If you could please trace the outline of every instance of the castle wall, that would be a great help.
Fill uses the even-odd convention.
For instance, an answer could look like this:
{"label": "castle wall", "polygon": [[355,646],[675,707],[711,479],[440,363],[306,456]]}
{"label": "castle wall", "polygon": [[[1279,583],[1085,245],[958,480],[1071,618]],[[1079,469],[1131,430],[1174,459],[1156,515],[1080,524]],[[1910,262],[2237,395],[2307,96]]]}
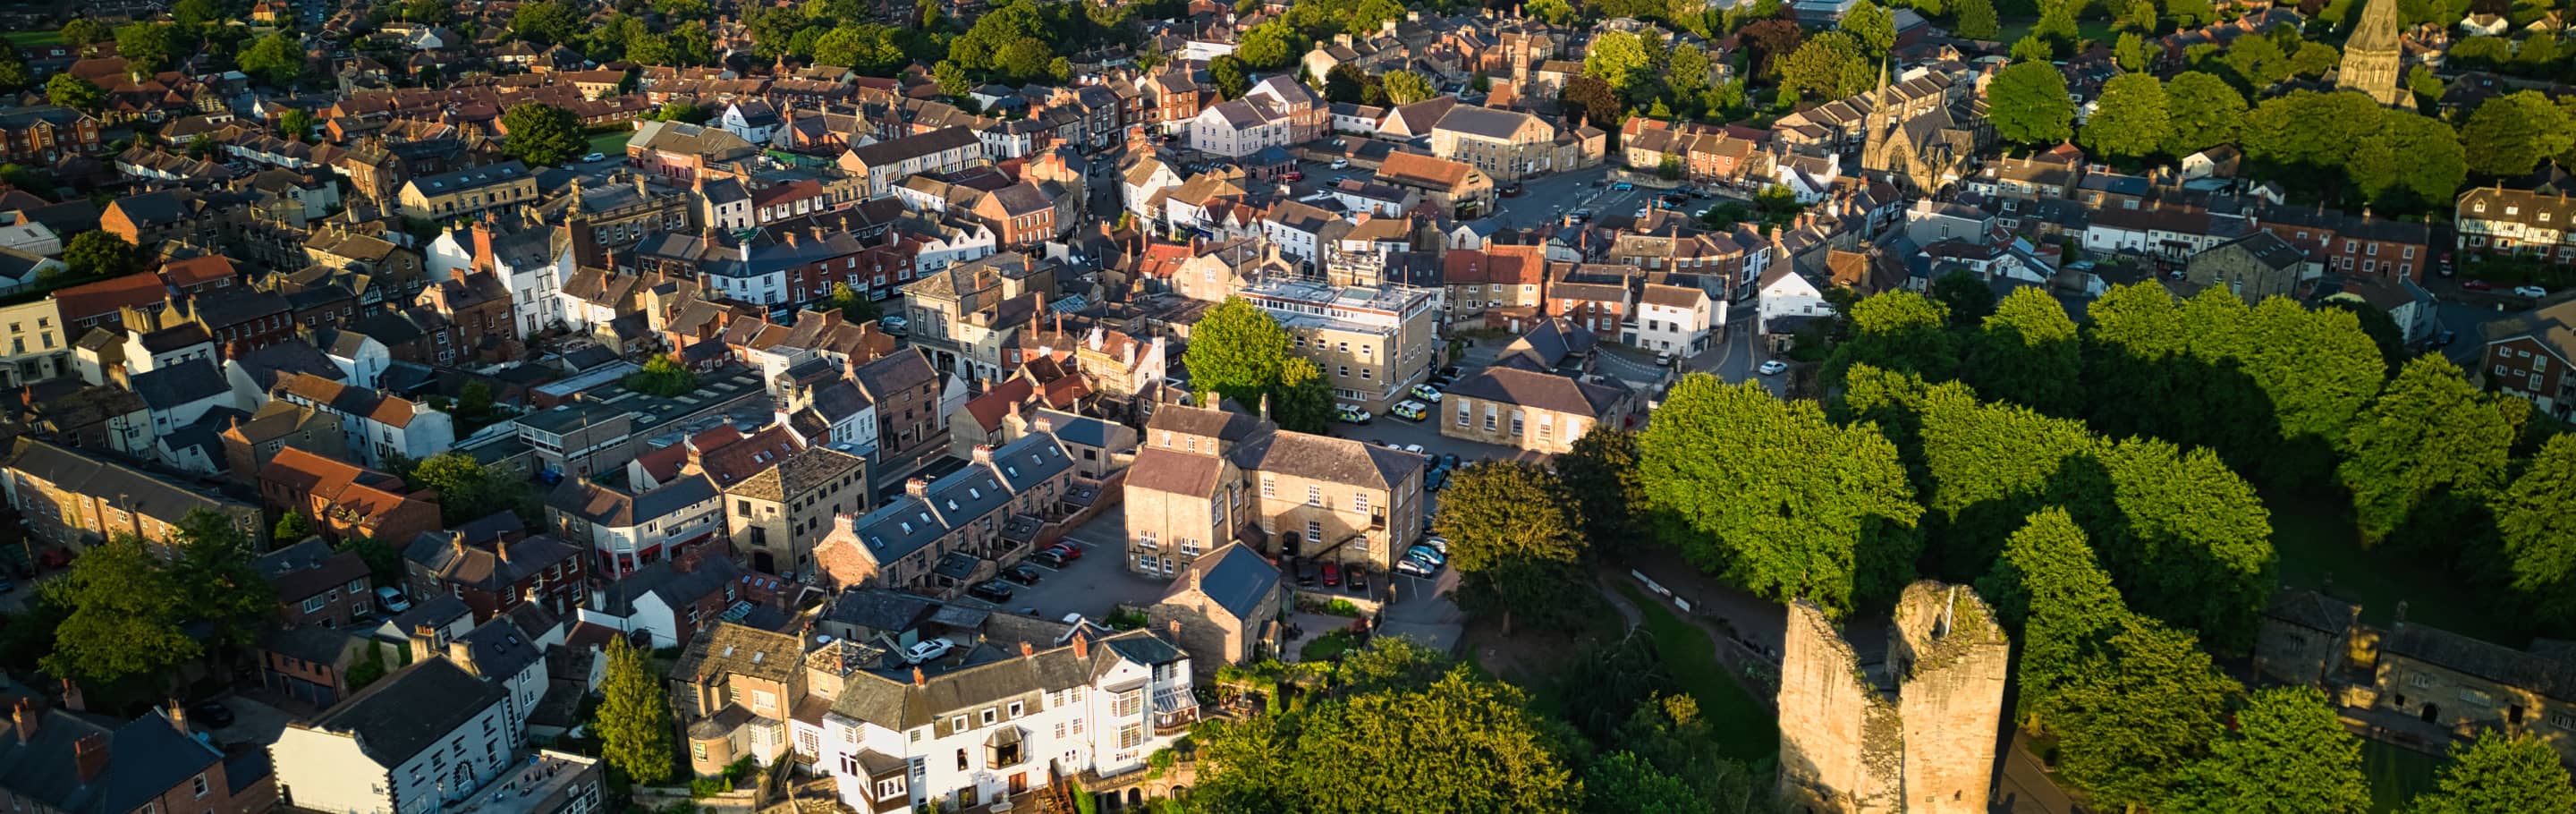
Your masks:
{"label": "castle wall", "polygon": [[[2002,703],[2011,645],[1983,601],[1968,588],[1925,581],[1908,587],[1894,617],[1884,683],[1862,673],[1855,652],[1818,608],[1802,601],[1790,604],[1778,700],[1782,744],[1779,785],[1783,803],[1821,814],[1977,814],[1986,810],[2003,719]],[[1897,687],[1894,699],[1878,688],[1880,684]]]}

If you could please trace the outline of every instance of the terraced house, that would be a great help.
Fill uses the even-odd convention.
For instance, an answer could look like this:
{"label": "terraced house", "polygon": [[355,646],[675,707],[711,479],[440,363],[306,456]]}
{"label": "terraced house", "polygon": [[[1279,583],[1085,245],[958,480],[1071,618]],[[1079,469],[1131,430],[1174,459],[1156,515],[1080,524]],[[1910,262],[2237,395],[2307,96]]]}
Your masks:
{"label": "terraced house", "polygon": [[1061,524],[1096,502],[1098,490],[1076,484],[1074,460],[1052,433],[1035,432],[1000,447],[978,447],[970,452],[971,465],[933,481],[915,477],[905,483],[905,493],[864,516],[835,518],[831,534],[814,547],[814,556],[828,583],[836,588],[863,587],[895,588],[945,598],[991,577],[1062,533]]}
{"label": "terraced house", "polygon": [[1271,421],[1230,403],[1218,408],[1167,404],[1156,409],[1125,484],[1127,568],[1142,575],[1173,576],[1190,567],[1195,560],[1231,542],[1244,541],[1271,557],[1297,557],[1384,569],[1419,535],[1424,463],[1420,456],[1346,439],[1279,430]]}

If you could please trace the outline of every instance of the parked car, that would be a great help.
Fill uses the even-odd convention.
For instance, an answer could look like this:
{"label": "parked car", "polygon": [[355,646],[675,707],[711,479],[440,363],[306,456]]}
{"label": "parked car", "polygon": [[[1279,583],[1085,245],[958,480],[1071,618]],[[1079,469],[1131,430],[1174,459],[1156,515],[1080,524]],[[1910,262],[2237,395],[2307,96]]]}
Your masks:
{"label": "parked car", "polygon": [[1517,197],[1523,193],[1523,186],[1516,182],[1505,186],[1500,190],[1500,194],[1504,197]]}
{"label": "parked car", "polygon": [[1660,367],[1669,366],[1673,364],[1674,356],[1670,351],[1658,352],[1655,364]]}
{"label": "parked car", "polygon": [[1060,542],[1047,547],[1046,552],[1054,553],[1066,561],[1078,560],[1083,556],[1083,552],[1079,547],[1069,543]]}
{"label": "parked car", "polygon": [[1396,573],[1419,577],[1428,578],[1435,576],[1435,570],[1422,562],[1409,558],[1398,561],[1393,569]]}
{"label": "parked car", "polygon": [[1635,187],[1632,182],[1620,181],[1611,185],[1610,189],[1614,191],[1632,191]]}
{"label": "parked car", "polygon": [[1365,593],[1368,588],[1366,567],[1358,565],[1352,565],[1346,570],[1345,581],[1350,590],[1356,593]]}
{"label": "parked car", "polygon": [[1063,556],[1056,551],[1048,550],[1033,554],[1028,558],[1028,562],[1060,569],[1065,567],[1071,560]]}
{"label": "parked car", "polygon": [[1444,537],[1436,536],[1426,536],[1419,545],[1428,546],[1445,556],[1449,547],[1449,542]]}
{"label": "parked car", "polygon": [[1422,445],[1418,444],[1406,444],[1401,448],[1405,451],[1424,458],[1427,462],[1432,457]]}
{"label": "parked car", "polygon": [[1417,401],[1407,400],[1399,403],[1390,409],[1390,413],[1395,416],[1410,421],[1419,422],[1425,420],[1428,415],[1428,407]]}
{"label": "parked car", "polygon": [[1296,574],[1296,583],[1301,586],[1313,586],[1319,578],[1318,565],[1315,561],[1308,559],[1299,561]]}
{"label": "parked car", "polygon": [[1439,469],[1433,469],[1426,472],[1423,487],[1426,491],[1439,491],[1445,488],[1448,475],[1447,470]]}
{"label": "parked car", "polygon": [[2547,289],[2537,286],[2526,285],[2516,287],[2513,291],[2515,296],[2532,299],[2538,299],[2546,297],[2548,293]]}
{"label": "parked car", "polygon": [[590,152],[583,156],[582,161],[586,163],[600,162],[606,160],[606,155],[601,152]]}
{"label": "parked car", "polygon": [[1342,584],[1342,567],[1337,563],[1327,562],[1321,565],[1322,584],[1327,587],[1336,587]]}
{"label": "parked car", "polygon": [[410,609],[411,605],[399,590],[393,587],[380,587],[375,590],[377,603],[388,615],[401,613]]}
{"label": "parked car", "polygon": [[972,597],[998,603],[1007,601],[1012,597],[1013,593],[1008,586],[998,581],[989,581],[969,587],[967,594]]}
{"label": "parked car", "polygon": [[880,328],[888,334],[899,335],[905,332],[908,328],[908,319],[902,316],[886,316],[879,320]]}
{"label": "parked car", "polygon": [[1462,459],[1457,455],[1453,453],[1439,456],[1438,464],[1440,468],[1454,471],[1461,467],[1462,463]]}
{"label": "parked car", "polygon": [[210,729],[219,729],[231,726],[236,720],[235,713],[217,700],[208,700],[189,707],[187,711],[191,724],[198,724]]}
{"label": "parked car", "polygon": [[2492,291],[2493,285],[2484,280],[2473,279],[2461,284],[2461,287],[2466,290],[2479,291]]}
{"label": "parked car", "polygon": [[1433,405],[1442,402],[1443,394],[1427,384],[1415,384],[1407,391],[1416,399]]}
{"label": "parked car", "polygon": [[1756,370],[1762,375],[1777,375],[1785,371],[1788,367],[1785,363],[1778,360],[1771,360],[1761,363]]}
{"label": "parked car", "polygon": [[1367,425],[1373,421],[1373,415],[1367,411],[1351,405],[1337,405],[1336,410],[1337,421],[1357,425]]}
{"label": "parked car", "polygon": [[1036,585],[1042,580],[1042,573],[1028,565],[1020,565],[1007,570],[1002,573],[1002,578],[1024,585]]}
{"label": "parked car", "polygon": [[1436,566],[1445,565],[1446,555],[1426,545],[1418,544],[1407,550],[1407,557],[1418,558],[1431,565]]}
{"label": "parked car", "polygon": [[1296,170],[1290,170],[1280,175],[1280,179],[1293,182],[1296,181],[1302,181],[1305,176],[1303,172]]}
{"label": "parked car", "polygon": [[933,660],[945,655],[955,648],[955,643],[943,638],[935,638],[916,643],[905,650],[903,656],[909,664],[918,664]]}
{"label": "parked car", "polygon": [[1330,169],[1339,170],[1350,168],[1350,162],[1345,158],[1335,158],[1330,165]]}

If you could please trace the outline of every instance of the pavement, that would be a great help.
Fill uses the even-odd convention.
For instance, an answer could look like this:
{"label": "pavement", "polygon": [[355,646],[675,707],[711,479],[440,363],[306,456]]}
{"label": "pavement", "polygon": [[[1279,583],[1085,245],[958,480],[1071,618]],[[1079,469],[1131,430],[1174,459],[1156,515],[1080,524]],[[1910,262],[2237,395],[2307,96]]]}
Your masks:
{"label": "pavement", "polygon": [[1014,611],[1033,607],[1038,618],[1057,619],[1076,612],[1096,622],[1105,622],[1115,605],[1151,605],[1159,600],[1169,585],[1169,579],[1146,577],[1125,569],[1124,507],[1115,507],[1070,531],[1064,539],[1082,549],[1084,556],[1058,569],[1033,562],[1027,563],[1044,575],[1036,586],[1010,585],[1014,596],[1005,603],[988,603],[962,596],[959,601],[970,604],[997,606]]}

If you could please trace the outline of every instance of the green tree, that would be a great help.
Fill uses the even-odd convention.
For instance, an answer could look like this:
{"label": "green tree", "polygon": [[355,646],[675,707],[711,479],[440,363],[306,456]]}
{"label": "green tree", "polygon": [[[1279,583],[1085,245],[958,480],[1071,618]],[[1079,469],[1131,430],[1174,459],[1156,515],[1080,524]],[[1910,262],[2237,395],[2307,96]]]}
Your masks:
{"label": "green tree", "polygon": [[1478,678],[1461,666],[1420,692],[1372,692],[1323,704],[1300,722],[1290,786],[1299,804],[1284,809],[1325,814],[1432,814],[1437,811],[1467,814],[1562,810],[1574,807],[1581,788],[1550,748],[1551,739],[1539,718],[1526,710],[1526,695],[1509,684]]}
{"label": "green tree", "polygon": [[2567,112],[2540,92],[2528,90],[2492,97],[2480,104],[2459,133],[2468,161],[2468,169],[2481,175],[2518,176],[2531,172],[2540,161],[2569,150],[2576,141],[2576,125],[2571,125]]}
{"label": "green tree", "polygon": [[647,660],[645,652],[634,646],[625,635],[612,636],[606,651],[607,667],[600,689],[602,700],[596,711],[595,729],[601,740],[602,759],[639,786],[657,784],[669,778],[674,762],[672,720],[658,672]]}
{"label": "green tree", "polygon": [[676,397],[686,395],[699,389],[699,379],[695,372],[682,366],[670,356],[658,355],[645,361],[640,370],[626,374],[620,381],[620,385],[630,390],[667,397]]}
{"label": "green tree", "polygon": [[1564,628],[1582,624],[1595,590],[1579,568],[1587,550],[1571,495],[1554,474],[1532,463],[1489,459],[1466,467],[1442,494],[1435,522],[1438,533],[1451,541],[1449,556],[1462,577],[1458,591],[1460,605],[1482,615],[1499,615],[1507,636],[1518,618],[1543,627]]}
{"label": "green tree", "polygon": [[[2353,496],[2356,524],[2365,544],[2379,543],[2433,504],[2453,496],[2465,501],[2482,501],[2502,480],[2516,429],[2494,405],[2493,398],[2468,382],[2458,368],[2437,353],[2408,362],[2343,438],[2338,480]],[[2445,536],[2454,526],[2444,521]]]}
{"label": "green tree", "polygon": [[2073,106],[2067,95],[2063,75],[2052,64],[2024,61],[2010,65],[1998,72],[1989,87],[1989,116],[2002,139],[2024,144],[2056,144],[2072,136]]}
{"label": "green tree", "polygon": [[45,91],[48,101],[59,106],[95,113],[102,109],[105,101],[105,92],[95,84],[66,72],[55,74],[47,80]]}
{"label": "green tree", "polygon": [[1281,428],[1299,432],[1324,433],[1336,415],[1332,386],[1320,366],[1307,358],[1291,356],[1281,360],[1279,381],[1270,389],[1274,419]]}
{"label": "green tree", "polygon": [[2294,75],[2312,78],[2319,78],[2339,67],[2341,59],[2341,53],[2332,46],[2316,42],[2304,42],[2289,56],[2289,68]]}
{"label": "green tree", "polygon": [[2082,676],[2100,642],[2131,615],[2088,545],[2084,534],[2065,510],[2052,507],[2030,516],[2025,526],[2012,534],[1989,574],[1977,583],[1978,594],[1989,601],[2001,622],[2017,633],[2018,657],[2014,679],[2017,690],[2016,719],[2028,727],[2046,723],[2041,714],[2056,708],[2058,695]]}
{"label": "green tree", "polygon": [[2481,67],[2496,67],[2510,61],[2513,49],[2510,41],[2500,37],[2479,35],[2463,37],[2456,41],[2446,56],[2446,61]]}
{"label": "green tree", "polygon": [[2190,71],[2178,75],[2165,85],[2166,107],[2170,129],[2163,151],[2174,156],[2186,156],[2207,148],[2234,142],[2247,109],[2245,97],[2222,79],[2204,72]]}
{"label": "green tree", "polygon": [[551,44],[568,44],[576,42],[584,27],[580,14],[562,0],[535,0],[519,4],[513,13],[508,26],[511,32],[521,38]]}
{"label": "green tree", "polygon": [[1328,101],[1355,104],[1359,104],[1363,97],[1363,90],[1367,85],[1367,79],[1354,64],[1345,62],[1336,65],[1326,73],[1323,91]]}
{"label": "green tree", "polygon": [[216,21],[226,16],[220,5],[214,0],[179,0],[171,6],[172,19],[183,28],[195,29]]}
{"label": "green tree", "polygon": [[1211,60],[1208,65],[1209,75],[1224,99],[1239,99],[1253,84],[1248,69],[1241,60],[1230,55],[1224,55]]}
{"label": "green tree", "polygon": [[140,248],[116,234],[103,231],[86,231],[75,235],[66,245],[62,258],[73,275],[111,277],[138,273],[144,270],[147,262]]}
{"label": "green tree", "polygon": [[1616,131],[1622,119],[1623,108],[1609,82],[1593,76],[1582,76],[1569,79],[1559,90],[1559,101],[1584,123],[1608,131]]}
{"label": "green tree", "polygon": [[1641,515],[1647,504],[1638,470],[1638,434],[1615,426],[1594,424],[1564,452],[1550,461],[1559,480],[1571,496],[1590,546],[1596,550],[1638,546],[1648,530]]}
{"label": "green tree", "polygon": [[298,541],[315,534],[309,523],[298,511],[289,510],[277,521],[272,532],[272,539],[283,545]]}
{"label": "green tree", "polygon": [[1783,90],[1798,93],[1803,98],[1829,100],[1851,96],[1869,89],[1875,75],[1860,42],[1847,33],[1831,31],[1814,35],[1785,59],[1781,65]]}
{"label": "green tree", "polygon": [[845,321],[852,323],[859,323],[877,320],[880,310],[876,302],[860,294],[845,282],[834,284],[829,304],[843,313]]}
{"label": "green tree", "polygon": [[0,48],[0,92],[14,94],[33,85],[33,75],[22,54],[16,48]]}
{"label": "green tree", "polygon": [[2152,60],[2144,40],[2135,32],[2122,32],[2116,39],[2113,51],[2115,63],[2126,73],[2142,73],[2150,67]]}
{"label": "green tree", "polygon": [[2050,40],[2035,34],[2027,34],[2012,44],[2008,51],[2008,58],[2016,63],[2043,64],[2052,62],[2056,57],[2056,49]]}
{"label": "green tree", "polygon": [[578,121],[569,111],[539,102],[528,102],[509,107],[500,121],[505,134],[502,148],[504,153],[534,166],[559,166],[580,156],[588,149]]}
{"label": "green tree", "polygon": [[2136,159],[2153,154],[2172,139],[2172,127],[2167,111],[2168,99],[2162,83],[2152,74],[2126,73],[2111,78],[2103,86],[2096,109],[2083,128],[2081,142],[2088,150],[2114,157]]}
{"label": "green tree", "polygon": [[1248,67],[1256,70],[1275,71],[1291,67],[1306,50],[1306,39],[1284,20],[1275,19],[1255,26],[1244,32],[1235,55],[1242,59]]}
{"label": "green tree", "polygon": [[1910,578],[1919,541],[1913,531],[1923,511],[1915,502],[1894,446],[1872,425],[1836,426],[1812,402],[1782,402],[1757,383],[1728,385],[1702,373],[1679,381],[1640,440],[1640,478],[1652,508],[1669,513],[1682,527],[1667,530],[1694,562],[1757,594],[1774,599],[1806,598],[1839,615],[1862,603],[1892,598]]}
{"label": "green tree", "polygon": [[1847,10],[1838,25],[1838,30],[1854,38],[1862,48],[1864,56],[1873,60],[1886,57],[1892,49],[1896,35],[1894,22],[1891,14],[1887,9],[1867,0],[1863,0]]}
{"label": "green tree", "polygon": [[2484,729],[2473,744],[2453,743],[2450,763],[2441,770],[2437,790],[2418,795],[2409,810],[2413,814],[2499,814],[2509,812],[2576,811],[2576,785],[2571,785],[2570,775],[2552,748],[2530,736],[2511,736]]}
{"label": "green tree", "polygon": [[2097,806],[2167,807],[2173,799],[2184,772],[2227,732],[2222,717],[2228,698],[2239,690],[2237,683],[2219,673],[2189,632],[2171,629],[2144,618],[2128,616],[2108,639],[2103,656],[2068,682],[2046,713],[2059,740],[2059,769],[2068,784],[2087,793]]}
{"label": "green tree", "polygon": [[116,27],[115,35],[119,56],[125,58],[130,65],[145,71],[157,71],[171,66],[173,57],[182,49],[182,36],[176,26],[167,23],[137,22]]}
{"label": "green tree", "polygon": [[2406,78],[2406,87],[2417,99],[2419,104],[2439,99],[2445,94],[2445,85],[2438,75],[2427,66],[2419,64],[2411,67]]}
{"label": "green tree", "polygon": [[350,536],[341,539],[334,547],[334,552],[354,552],[368,565],[371,577],[377,585],[392,586],[401,583],[405,567],[405,562],[399,549],[387,542],[370,537]]}
{"label": "green tree", "polygon": [[1438,95],[1438,91],[1428,79],[1417,73],[1407,70],[1393,70],[1382,75],[1381,80],[1390,103],[1397,105],[1405,105],[1430,99]]}
{"label": "green tree", "polygon": [[2545,598],[2552,618],[2565,618],[2572,608],[2565,598],[2570,577],[2576,574],[2576,435],[2560,434],[2549,438],[2510,485],[2491,499],[2489,505],[2500,539],[2511,588],[2526,596]]}
{"label": "green tree", "polygon": [[102,42],[113,38],[114,33],[111,28],[97,19],[86,17],[77,17],[64,24],[60,30],[60,35],[66,43],[76,47]]}
{"label": "green tree", "polygon": [[298,141],[308,141],[312,139],[319,123],[313,114],[300,108],[289,108],[279,117],[279,131],[282,138]]}
{"label": "green tree", "polygon": [[1595,38],[1585,56],[1585,74],[1605,82],[1623,99],[1633,100],[1638,99],[1637,88],[1651,84],[1655,68],[1642,38],[1634,33],[1613,30],[1604,32]]}
{"label": "green tree", "polygon": [[2292,72],[2291,57],[2272,38],[2260,36],[2241,36],[2227,47],[2219,62],[2231,71],[2249,87],[2257,91],[2267,88],[2290,77]]}
{"label": "green tree", "polygon": [[2083,404],[2081,345],[2075,325],[2061,304],[2039,288],[2019,287],[2001,300],[1977,332],[1967,338],[1969,362],[1961,367],[1965,378],[1982,396],[2017,403],[2052,416],[2075,416]]}
{"label": "green tree", "polygon": [[1952,31],[1960,37],[1981,41],[1991,40],[1998,34],[1999,18],[1992,0],[1956,0],[1955,5],[1957,19]]}
{"label": "green tree", "polygon": [[525,485],[506,481],[494,475],[468,453],[446,452],[421,461],[406,477],[414,486],[438,490],[445,523],[450,526],[460,525],[502,512],[519,510],[526,501]]}
{"label": "green tree", "polygon": [[1270,315],[1241,298],[1230,298],[1206,312],[1194,327],[1183,360],[1193,386],[1202,399],[1211,392],[1249,408],[1280,381],[1289,341],[1288,335]]}
{"label": "green tree", "polygon": [[[1953,318],[1943,303],[1905,289],[1865,297],[1848,310],[1850,338],[1836,347],[1824,366],[1822,377],[1829,387],[1842,381],[1851,365],[1863,363],[1885,370],[1916,375],[1928,381],[1945,381],[1956,375],[1960,354],[1958,336],[1949,329]],[[1990,309],[1992,303],[1990,290],[1982,304]]]}
{"label": "green tree", "polygon": [[1955,269],[1935,279],[1930,286],[1931,297],[1942,305],[1953,325],[1964,327],[1980,324],[1996,311],[1997,299],[1992,287],[1976,273],[1965,269]]}
{"label": "green tree", "polygon": [[1576,16],[1576,10],[1565,0],[1533,0],[1526,5],[1525,11],[1528,15],[1544,19],[1551,25],[1562,26],[1571,22]]}
{"label": "green tree", "polygon": [[182,630],[178,610],[185,607],[185,591],[174,582],[163,560],[142,539],[121,532],[78,556],[69,572],[44,588],[47,599],[71,610],[55,630],[54,647],[40,662],[45,673],[84,684],[112,684],[147,676],[170,676],[177,667],[197,658],[203,651],[198,640]]}
{"label": "green tree", "polygon": [[171,566],[171,577],[179,588],[188,616],[211,623],[215,635],[206,641],[219,651],[249,644],[258,636],[258,622],[273,613],[276,602],[275,590],[254,565],[255,548],[249,536],[227,515],[201,508],[189,510],[176,525],[173,542],[179,554]]}
{"label": "green tree", "polygon": [[2179,814],[2360,814],[2371,809],[2370,783],[2362,771],[2361,741],[2344,729],[2324,694],[2311,687],[2277,687],[2254,692],[2235,716],[2236,731],[2212,744],[2209,756],[2184,770],[2179,793],[2168,809]]}

